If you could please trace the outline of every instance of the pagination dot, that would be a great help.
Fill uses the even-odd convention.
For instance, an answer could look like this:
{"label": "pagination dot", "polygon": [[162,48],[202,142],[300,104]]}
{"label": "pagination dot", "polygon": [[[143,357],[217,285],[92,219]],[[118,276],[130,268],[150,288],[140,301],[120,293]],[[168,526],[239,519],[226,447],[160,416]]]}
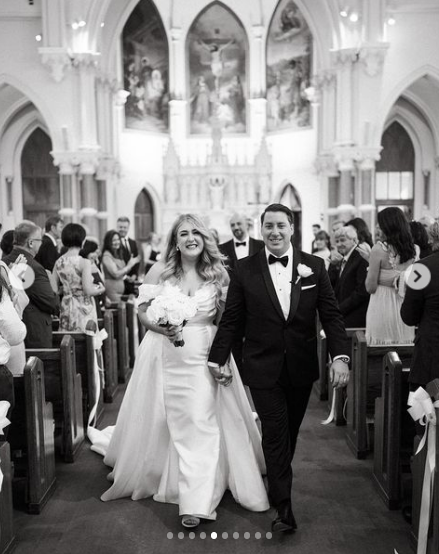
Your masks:
{"label": "pagination dot", "polygon": [[227,532],[223,532],[222,534],[222,538],[225,539],[229,538],[228,537],[228,533]]}
{"label": "pagination dot", "polygon": [[167,534],[167,538],[170,539],[174,538],[173,537],[173,533],[172,532],[168,532]]}
{"label": "pagination dot", "polygon": [[184,533],[183,532],[179,532],[178,534],[178,538],[181,539],[185,538],[184,537]]}
{"label": "pagination dot", "polygon": [[271,532],[267,532],[266,534],[266,538],[269,539],[273,538],[272,537],[272,533]]}
{"label": "pagination dot", "polygon": [[211,534],[211,538],[214,539],[218,538],[217,537],[217,533],[216,532],[212,532]]}
{"label": "pagination dot", "polygon": [[261,534],[260,532],[256,532],[255,535],[255,539],[261,539]]}
{"label": "pagination dot", "polygon": [[235,539],[239,539],[239,534],[238,532],[234,532],[233,534],[233,538]]}
{"label": "pagination dot", "polygon": [[189,536],[190,539],[194,539],[196,535],[195,534],[194,532],[190,532],[188,536]]}
{"label": "pagination dot", "polygon": [[205,532],[201,532],[199,536],[200,536],[200,539],[204,539],[206,538],[206,534]]}
{"label": "pagination dot", "polygon": [[250,537],[250,533],[249,532],[245,532],[244,534],[244,538],[247,539],[251,538]]}

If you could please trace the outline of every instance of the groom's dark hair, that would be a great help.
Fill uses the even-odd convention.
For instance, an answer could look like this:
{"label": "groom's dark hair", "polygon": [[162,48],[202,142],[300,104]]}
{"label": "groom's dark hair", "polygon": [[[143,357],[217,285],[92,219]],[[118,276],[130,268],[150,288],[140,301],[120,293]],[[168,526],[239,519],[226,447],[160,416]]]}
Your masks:
{"label": "groom's dark hair", "polygon": [[268,206],[264,211],[261,216],[261,224],[263,225],[265,217],[265,214],[269,212],[282,212],[286,214],[289,222],[291,224],[295,223],[294,222],[294,217],[292,212],[287,206],[280,204],[275,203]]}

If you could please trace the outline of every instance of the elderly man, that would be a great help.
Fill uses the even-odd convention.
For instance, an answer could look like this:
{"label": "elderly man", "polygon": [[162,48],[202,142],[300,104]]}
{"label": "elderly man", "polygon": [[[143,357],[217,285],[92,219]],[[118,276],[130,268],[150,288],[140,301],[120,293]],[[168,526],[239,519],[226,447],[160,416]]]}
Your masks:
{"label": "elderly man", "polygon": [[238,260],[252,255],[256,253],[262,248],[264,244],[262,241],[251,238],[248,233],[248,226],[246,216],[242,214],[235,213],[230,220],[230,228],[233,235],[233,239],[224,243],[219,246],[221,253],[227,257],[226,264],[228,267],[229,273],[233,270]]}
{"label": "elderly man", "polygon": [[365,327],[366,321],[366,314],[370,297],[365,288],[365,283],[368,267],[368,263],[357,250],[358,239],[356,230],[351,226],[338,228],[334,235],[336,248],[341,257],[341,262],[339,266],[331,265],[328,270],[329,275],[340,310],[343,316],[346,328],[359,327]]}
{"label": "elderly man", "polygon": [[28,268],[22,277],[25,290],[30,301],[23,313],[23,320],[27,328],[27,333],[25,344],[27,348],[52,348],[52,315],[59,313],[59,300],[52,288],[46,271],[43,266],[34,259],[40,247],[42,240],[42,229],[28,220],[19,224],[14,231],[14,248],[8,256],[4,257],[2,261],[9,265],[21,254],[26,258]]}

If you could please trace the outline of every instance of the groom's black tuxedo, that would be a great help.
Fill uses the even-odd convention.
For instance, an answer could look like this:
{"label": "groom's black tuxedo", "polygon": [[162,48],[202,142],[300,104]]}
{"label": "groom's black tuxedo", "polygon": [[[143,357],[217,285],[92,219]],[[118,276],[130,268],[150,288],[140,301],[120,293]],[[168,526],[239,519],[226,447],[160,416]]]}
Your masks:
{"label": "groom's black tuxedo", "polygon": [[[316,316],[317,312],[324,328],[332,357],[349,353],[343,321],[322,259],[294,249],[291,300],[289,318],[285,320],[269,271],[264,248],[254,255],[237,262],[235,273],[230,282],[225,311],[210,352],[209,361],[224,365],[230,354],[231,346],[238,336],[244,337],[243,360],[243,381],[251,387],[260,388],[269,388],[277,382],[285,361],[291,381],[294,385],[301,386],[308,385],[318,378],[319,372],[317,353]],[[305,264],[314,272],[310,277],[298,279],[297,267],[298,263]]]}
{"label": "groom's black tuxedo", "polygon": [[[244,337],[243,360],[243,380],[250,388],[254,403],[262,424],[262,443],[266,464],[270,498],[280,514],[283,506],[291,504],[292,463],[298,432],[305,413],[313,382],[319,375],[317,352],[316,319],[317,313],[325,331],[332,358],[349,352],[343,319],[338,307],[323,260],[293,248],[293,263],[291,279],[291,296],[289,317],[285,319],[270,273],[265,248],[256,254],[238,261],[230,283],[225,310],[210,352],[209,361],[223,366],[229,357],[232,345],[237,337]],[[300,262],[313,271],[308,277],[300,278],[297,267]]]}

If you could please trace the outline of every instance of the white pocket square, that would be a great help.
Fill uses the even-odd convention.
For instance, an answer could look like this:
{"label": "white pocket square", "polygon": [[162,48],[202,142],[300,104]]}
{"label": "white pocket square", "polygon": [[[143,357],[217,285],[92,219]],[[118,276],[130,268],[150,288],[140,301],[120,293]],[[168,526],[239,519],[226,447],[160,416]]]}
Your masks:
{"label": "white pocket square", "polygon": [[314,284],[310,285],[301,287],[301,289],[302,291],[310,289],[315,287],[316,285],[317,284]]}

